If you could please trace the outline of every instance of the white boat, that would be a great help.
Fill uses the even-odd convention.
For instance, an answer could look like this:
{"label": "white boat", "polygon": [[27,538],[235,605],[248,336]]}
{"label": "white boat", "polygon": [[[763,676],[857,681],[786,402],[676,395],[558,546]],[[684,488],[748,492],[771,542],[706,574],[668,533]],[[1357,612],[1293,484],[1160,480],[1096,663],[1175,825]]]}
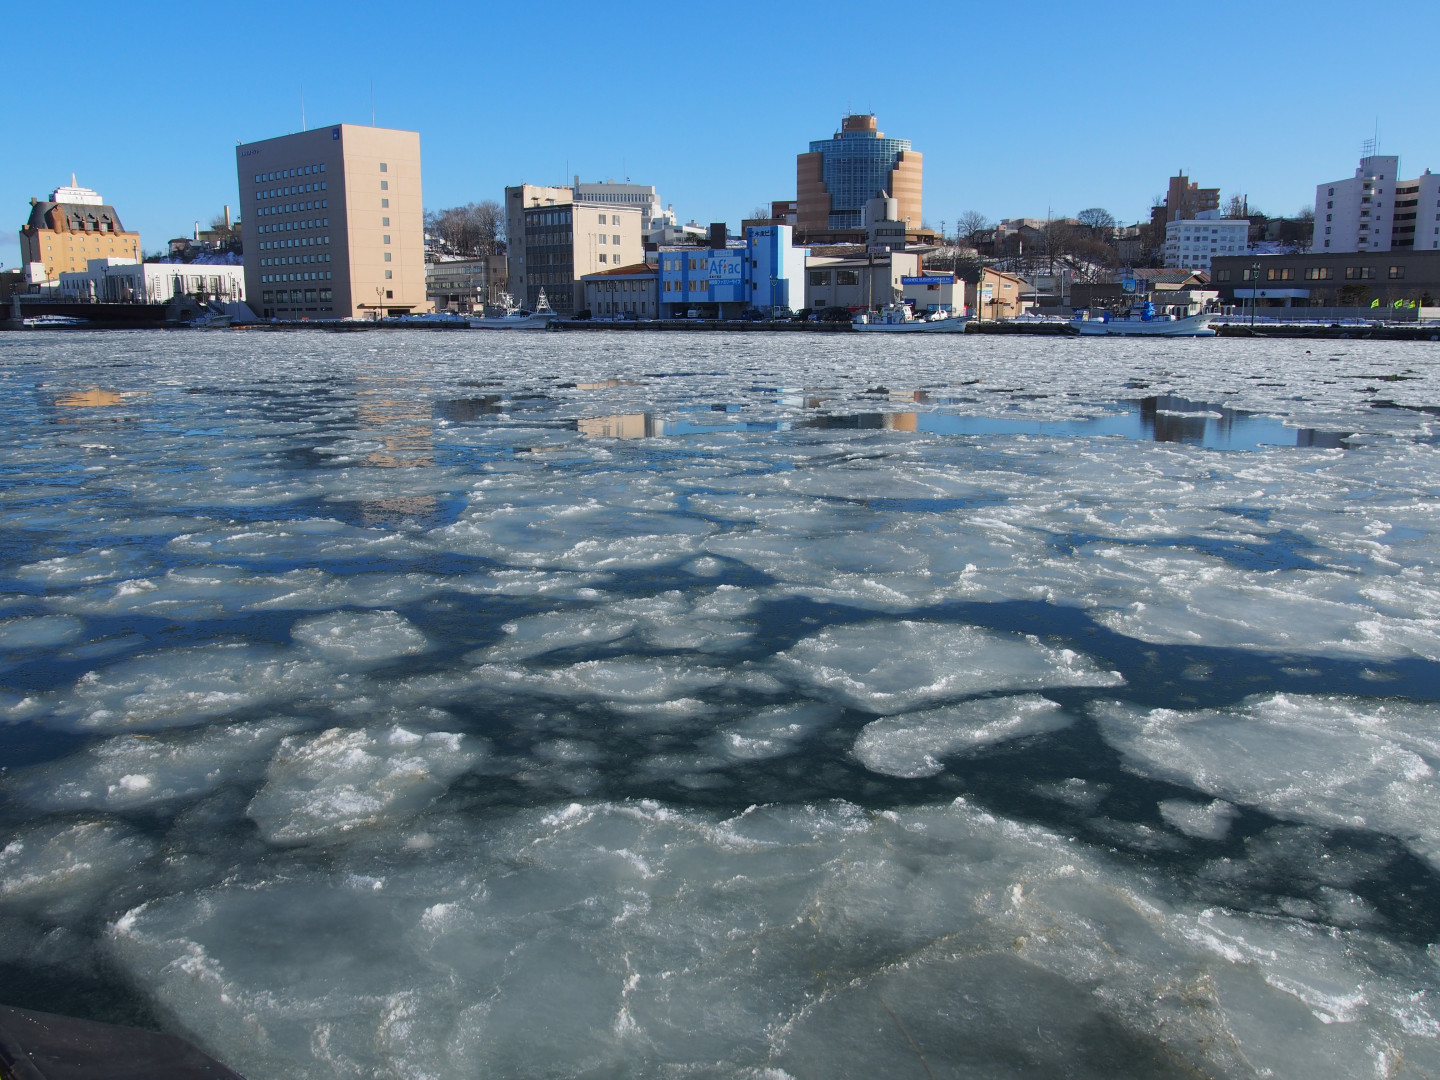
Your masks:
{"label": "white boat", "polygon": [[1095,319],[1083,313],[1070,321],[1082,336],[1138,336],[1205,337],[1216,335],[1216,330],[1209,325],[1215,316],[1209,313],[1188,316],[1156,315],[1153,303],[1148,301],[1137,310],[1124,315],[1113,315],[1108,312]]}
{"label": "white boat", "polygon": [[63,315],[49,314],[22,318],[22,326],[29,328],[70,328],[88,325],[88,320],[80,317]]}
{"label": "white boat", "polygon": [[903,304],[891,304],[878,313],[866,312],[860,314],[851,323],[856,331],[869,332],[950,333],[964,333],[968,317],[953,315],[943,310],[920,316],[913,314],[908,306]]}
{"label": "white boat", "polygon": [[558,317],[550,306],[542,286],[539,293],[536,308],[533,312],[522,308],[515,308],[508,305],[504,316],[478,317],[469,319],[469,327],[479,329],[494,329],[515,330],[546,329]]}

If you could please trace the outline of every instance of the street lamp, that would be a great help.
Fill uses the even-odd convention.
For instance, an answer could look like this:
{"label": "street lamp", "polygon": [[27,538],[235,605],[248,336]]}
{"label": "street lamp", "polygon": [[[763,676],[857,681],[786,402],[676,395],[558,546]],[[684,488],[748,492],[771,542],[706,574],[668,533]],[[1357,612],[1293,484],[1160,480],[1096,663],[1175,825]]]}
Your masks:
{"label": "street lamp", "polygon": [[1251,265],[1252,305],[1250,324],[1252,332],[1255,324],[1256,308],[1258,305],[1258,284],[1261,264],[1257,261]]}

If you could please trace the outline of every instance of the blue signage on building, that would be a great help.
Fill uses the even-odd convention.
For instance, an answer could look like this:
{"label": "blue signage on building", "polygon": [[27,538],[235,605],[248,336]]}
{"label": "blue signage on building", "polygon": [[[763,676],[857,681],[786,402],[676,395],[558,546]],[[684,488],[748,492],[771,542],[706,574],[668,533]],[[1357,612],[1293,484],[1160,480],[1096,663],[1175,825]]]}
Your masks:
{"label": "blue signage on building", "polygon": [[707,261],[707,272],[711,287],[738,286],[743,285],[744,271],[744,260],[740,256],[711,256]]}
{"label": "blue signage on building", "polygon": [[935,275],[928,275],[917,277],[902,277],[901,280],[902,285],[938,285],[951,280],[945,276]]}

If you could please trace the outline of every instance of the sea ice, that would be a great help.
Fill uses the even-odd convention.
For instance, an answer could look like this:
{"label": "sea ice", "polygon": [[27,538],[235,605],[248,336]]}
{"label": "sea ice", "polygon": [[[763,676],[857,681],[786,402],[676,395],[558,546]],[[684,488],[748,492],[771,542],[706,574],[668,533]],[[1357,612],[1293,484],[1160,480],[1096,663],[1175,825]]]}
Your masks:
{"label": "sea ice", "polygon": [[1208,710],[1143,709],[1117,703],[1094,707],[1104,737],[1121,751],[1130,767],[1143,774],[1187,784],[1218,798],[1257,808],[1287,819],[1335,827],[1367,829],[1395,836],[1436,866],[1440,866],[1440,785],[1435,778],[1440,759],[1440,707],[1428,704],[1286,694],[1252,697],[1236,707]]}
{"label": "sea ice", "polygon": [[437,731],[422,734],[397,726],[384,730],[349,730],[334,728],[311,737],[291,736],[281,741],[266,773],[266,781],[246,811],[272,843],[300,843],[329,840],[359,828],[390,824],[413,815],[443,793],[450,782],[480,760],[483,749],[467,736]]}
{"label": "sea ice", "polygon": [[985,699],[925,711],[888,716],[867,724],[852,747],[855,755],[870,771],[903,778],[924,778],[944,771],[943,758],[977,750],[997,742],[1057,730],[1073,722],[1057,703],[1035,694]]}
{"label": "sea ice", "polygon": [[1125,682],[1117,672],[1103,670],[1087,657],[1071,650],[1044,645],[1038,639],[999,634],[969,626],[908,620],[899,620],[829,628],[800,641],[776,658],[780,673],[856,708],[887,714],[905,711],[937,701],[991,691],[1070,686],[1117,686]]}
{"label": "sea ice", "polygon": [[367,612],[339,612],[307,618],[294,624],[290,632],[294,638],[337,663],[360,664],[381,662],[421,652],[427,647],[425,636],[407,620],[396,612],[383,610]]}

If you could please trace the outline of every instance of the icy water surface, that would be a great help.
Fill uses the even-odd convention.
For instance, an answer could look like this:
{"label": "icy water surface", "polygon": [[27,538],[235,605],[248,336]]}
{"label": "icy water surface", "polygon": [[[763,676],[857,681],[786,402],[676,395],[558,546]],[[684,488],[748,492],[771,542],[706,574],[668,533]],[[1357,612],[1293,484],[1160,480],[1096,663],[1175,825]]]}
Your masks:
{"label": "icy water surface", "polygon": [[1436,572],[1438,354],[1418,345],[973,339],[898,342],[800,335],[475,334],[0,334],[0,1002],[176,1030],[251,1077],[1415,1077],[1440,1075],[1440,583]]}

